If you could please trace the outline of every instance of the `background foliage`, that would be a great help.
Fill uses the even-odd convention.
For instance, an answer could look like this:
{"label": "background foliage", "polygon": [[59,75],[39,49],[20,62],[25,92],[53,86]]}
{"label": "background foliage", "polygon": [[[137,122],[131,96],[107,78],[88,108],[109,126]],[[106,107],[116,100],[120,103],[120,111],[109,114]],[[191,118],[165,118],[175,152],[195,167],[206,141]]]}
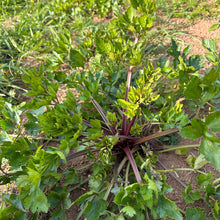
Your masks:
{"label": "background foliage", "polygon": [[[204,57],[197,55],[190,55],[191,47],[181,48],[173,32],[168,36],[170,44],[167,50],[172,62],[164,56],[158,57],[156,62],[152,62],[159,46],[152,43],[154,36],[160,43],[164,38],[164,32],[154,32],[153,23],[161,19],[157,14],[159,10],[167,17],[185,17],[190,20],[202,15],[213,17],[217,16],[214,10],[219,1],[208,7],[206,1],[167,1],[133,0],[127,1],[115,0],[83,1],[57,0],[47,1],[41,0],[35,1],[3,0],[0,7],[1,36],[0,43],[0,108],[0,158],[1,166],[7,162],[11,169],[7,173],[1,168],[0,184],[5,185],[15,182],[19,193],[3,193],[0,214],[1,219],[40,219],[43,213],[50,213],[50,219],[66,219],[64,211],[76,204],[80,205],[81,211],[78,218],[84,214],[87,219],[130,219],[165,218],[182,219],[184,214],[187,219],[207,219],[205,214],[199,207],[179,210],[175,203],[165,196],[173,190],[166,183],[166,177],[162,171],[154,169],[158,158],[152,149],[155,143],[175,145],[177,137],[172,134],[180,131],[182,138],[195,140],[201,138],[201,143],[198,149],[201,156],[189,160],[193,171],[201,173],[197,177],[198,190],[193,190],[189,184],[183,193],[184,200],[189,204],[203,197],[212,211],[212,218],[219,219],[220,213],[219,188],[219,179],[215,179],[212,173],[205,174],[198,170],[206,163],[211,162],[216,169],[220,170],[219,157],[220,153],[219,140],[215,132],[220,132],[219,89],[220,55],[215,41],[204,39],[202,43],[207,52],[205,56],[205,62],[210,62],[214,67],[205,70],[207,74],[201,74],[204,64]],[[77,158],[77,153],[86,154],[91,163],[92,174],[88,180],[89,190],[75,201],[70,201],[69,196],[72,185],[79,184],[79,173],[71,168],[59,173],[59,166],[70,158]],[[58,98],[58,90],[63,87],[67,88],[66,98],[61,102]],[[210,108],[206,115],[199,117],[200,113],[208,104]],[[76,155],[67,156],[71,149],[77,149]],[[51,146],[51,141],[57,139],[59,147]],[[192,114],[185,113],[185,106],[191,108]],[[103,18],[106,22],[95,22]],[[219,28],[217,23],[212,29]],[[60,185],[60,180],[64,180],[64,184]],[[28,119],[24,124],[23,117]],[[171,145],[168,150],[174,149]],[[42,138],[44,143],[38,141]]]}

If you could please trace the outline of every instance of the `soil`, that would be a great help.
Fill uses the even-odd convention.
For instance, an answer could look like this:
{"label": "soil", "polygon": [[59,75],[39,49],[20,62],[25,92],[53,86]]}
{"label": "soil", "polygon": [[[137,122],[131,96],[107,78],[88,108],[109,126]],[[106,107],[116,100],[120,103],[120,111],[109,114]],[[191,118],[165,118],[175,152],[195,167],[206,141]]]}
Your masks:
{"label": "soil", "polygon": [[[213,38],[217,40],[219,48],[220,44],[220,29],[210,32],[207,30],[217,21],[213,20],[206,20],[201,18],[197,20],[194,24],[191,24],[182,30],[187,34],[179,36],[185,48],[188,44],[192,45],[192,54],[197,54],[204,55],[207,51],[202,47],[201,42],[202,39],[209,39]],[[167,178],[167,184],[171,186],[173,189],[172,193],[168,194],[168,198],[172,199],[181,210],[186,210],[184,209],[190,206],[184,202],[181,194],[184,190],[183,184],[188,185],[190,182],[193,188],[197,187],[196,186],[196,179],[197,173],[188,171],[179,171],[177,177],[175,173],[171,174],[166,174]],[[162,165],[159,163],[157,163],[157,169],[172,168],[185,167],[189,167],[186,161],[187,154],[198,155],[198,152],[195,148],[184,155],[178,155],[173,152],[162,153],[158,155]],[[89,162],[86,156],[82,156],[72,160],[68,161],[67,166],[63,164],[60,168],[60,172],[68,168],[78,169],[86,166]],[[70,197],[71,201],[73,201],[86,192],[88,188],[87,183],[85,183],[75,190],[71,191]],[[67,220],[76,220],[80,210],[79,206],[73,206],[68,210],[66,212]],[[220,177],[220,172],[216,171],[210,163],[207,163],[202,169],[202,171],[207,173],[210,172],[214,173],[216,178]],[[188,25],[188,21],[185,19],[171,19],[167,28],[171,28],[180,23]],[[0,186],[0,192],[11,192],[15,193],[18,191],[12,182],[9,187],[5,186]],[[83,180],[87,179],[91,173],[91,170],[89,168],[79,171],[79,172]],[[206,205],[203,200],[199,200],[194,204],[189,207],[199,206],[208,213],[211,210],[205,210],[207,206]],[[58,97],[59,101],[62,101],[64,99],[66,90],[64,87],[59,90]],[[199,142],[191,141],[182,139],[180,145],[195,144],[199,144]],[[8,165],[6,163],[3,168],[6,173],[9,168]],[[49,216],[45,216],[41,219],[49,219]],[[179,180],[178,182],[174,176],[176,176]],[[206,65],[206,69],[211,66]],[[70,154],[71,154],[75,151],[71,151]],[[83,216],[79,219],[84,219]],[[53,146],[56,146],[55,142]],[[0,174],[4,174],[1,172],[0,170]]]}

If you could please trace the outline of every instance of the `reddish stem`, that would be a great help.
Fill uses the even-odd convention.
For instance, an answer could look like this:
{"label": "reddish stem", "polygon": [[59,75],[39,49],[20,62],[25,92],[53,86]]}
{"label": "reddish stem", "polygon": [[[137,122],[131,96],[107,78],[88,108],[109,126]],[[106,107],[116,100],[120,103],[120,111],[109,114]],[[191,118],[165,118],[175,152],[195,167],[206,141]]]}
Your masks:
{"label": "reddish stem", "polygon": [[139,173],[136,163],[132,154],[130,150],[129,146],[124,147],[123,149],[127,156],[130,162],[134,172],[136,179],[138,183],[142,183],[142,180]]}
{"label": "reddish stem", "polygon": [[126,136],[128,136],[130,132],[131,128],[135,121],[136,117],[135,115],[130,122],[125,133]]}
{"label": "reddish stem", "polygon": [[[123,114],[122,119],[122,130],[121,134],[124,135],[125,135],[126,128],[127,124],[127,116]],[[126,112],[125,108],[123,111],[124,112]]]}
{"label": "reddish stem", "polygon": [[134,141],[136,142],[132,143],[135,145],[138,145],[146,142],[150,140],[152,140],[156,138],[157,138],[170,134],[175,133],[179,131],[179,129],[175,128],[171,128],[173,129],[170,129],[160,132],[146,136],[147,137],[140,138]]}
{"label": "reddish stem", "polygon": [[[129,71],[128,69],[127,81],[126,88],[125,101],[128,101],[128,96],[130,88],[131,78],[133,66],[130,66]],[[127,123],[127,116],[123,113],[122,122],[122,130],[121,134],[124,135],[126,133]],[[127,112],[126,111],[128,110],[124,109],[123,108],[123,112]]]}

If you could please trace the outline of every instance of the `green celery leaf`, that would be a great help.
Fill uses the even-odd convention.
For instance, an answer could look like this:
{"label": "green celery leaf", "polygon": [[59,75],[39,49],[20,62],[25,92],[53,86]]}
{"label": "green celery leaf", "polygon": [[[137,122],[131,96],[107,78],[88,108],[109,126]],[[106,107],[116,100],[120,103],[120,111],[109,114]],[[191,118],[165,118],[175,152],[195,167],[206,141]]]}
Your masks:
{"label": "green celery leaf", "polygon": [[14,218],[16,220],[26,220],[27,218],[27,214],[23,212],[19,211],[15,213]]}
{"label": "green celery leaf", "polygon": [[199,78],[195,76],[191,79],[191,80],[189,84],[188,84],[184,93],[185,97],[188,99],[192,100],[196,100],[201,98],[202,90],[202,88],[200,86],[201,83]]}
{"label": "green celery leaf", "polygon": [[89,188],[92,190],[97,191],[99,189],[103,182],[102,177],[101,175],[98,175],[90,177],[89,182]]}
{"label": "green celery leaf", "polygon": [[194,163],[194,167],[192,168],[197,169],[201,169],[207,162],[205,159],[204,155],[202,155],[200,154],[196,159]]}
{"label": "green celery leaf", "polygon": [[70,137],[75,139],[78,138],[82,128],[81,126],[82,122],[82,118],[77,114],[76,113],[70,114],[67,109],[66,106],[59,104],[61,105],[55,105],[55,106],[52,110],[45,113],[39,116],[39,124],[42,128],[43,131],[48,134],[52,135],[56,137],[59,136],[63,136]]}
{"label": "green celery leaf", "polygon": [[64,210],[63,209],[59,209],[54,211],[53,211],[51,216],[50,219],[51,220],[66,220],[66,215]]}
{"label": "green celery leaf", "polygon": [[37,135],[39,132],[41,128],[40,127],[38,124],[32,121],[33,122],[26,122],[28,123],[24,124],[25,129],[26,127],[26,131],[30,133],[30,135]]}
{"label": "green celery leaf", "polygon": [[[147,174],[145,174],[144,179],[146,180],[148,187],[147,185],[148,189],[149,189],[153,190],[155,194],[157,200],[158,196],[158,191],[157,186],[155,182],[149,178]],[[142,190],[142,185],[141,188]]]}
{"label": "green celery leaf", "polygon": [[[157,202],[157,198],[154,198],[153,189],[152,191],[151,186],[145,185],[143,186],[141,186],[140,191],[141,196],[142,196],[145,201],[145,203],[147,206],[148,207],[151,209],[153,205],[153,203],[154,201],[152,200],[156,200]],[[152,179],[151,181],[153,182]]]}
{"label": "green celery leaf", "polygon": [[125,207],[121,209],[121,212],[130,217],[134,217],[136,214],[136,212],[134,208],[130,206],[125,206]]}
{"label": "green celery leaf", "polygon": [[205,214],[199,207],[193,208],[188,208],[187,206],[186,211],[186,220],[205,220],[206,218]]}
{"label": "green celery leaf", "polygon": [[133,117],[138,113],[139,105],[138,103],[131,103],[122,99],[118,99],[117,101],[120,106],[124,109],[128,109],[127,110],[126,112],[123,113],[129,117],[127,118],[131,118]]}
{"label": "green celery leaf", "polygon": [[[13,206],[9,206],[7,207],[2,210],[1,209],[0,215],[0,219],[3,220],[8,220],[17,219],[15,220],[19,219],[20,220],[19,217],[23,215],[20,215],[21,212],[18,212],[18,210]],[[21,217],[21,220],[25,220],[28,218],[25,215],[24,216],[22,219]],[[20,213],[18,214],[18,218],[14,218],[16,217],[16,213]],[[24,213],[22,212],[24,214],[26,214]],[[24,217],[25,217],[26,217],[25,219]]]}
{"label": "green celery leaf", "polygon": [[101,129],[101,125],[100,121],[96,119],[97,120],[91,119],[90,122],[90,124],[94,127],[87,129],[89,136],[88,135],[89,139],[94,140],[95,140],[102,136],[103,132]]}
{"label": "green celery leaf", "polygon": [[78,182],[78,178],[77,171],[71,168],[68,168],[70,169],[64,171],[65,179],[64,185],[66,186],[70,184],[76,184]]}
{"label": "green celery leaf", "polygon": [[206,117],[206,121],[205,122],[208,127],[209,128],[213,130],[215,132],[220,132],[220,111],[218,111],[210,114]]}
{"label": "green celery leaf", "polygon": [[37,187],[41,179],[41,174],[40,172],[35,170],[28,167],[28,171],[29,181],[31,183],[36,187]]}
{"label": "green celery leaf", "polygon": [[7,131],[12,130],[16,128],[13,123],[13,121],[9,119],[4,119],[6,120],[0,120],[0,127],[5,131]]}
{"label": "green celery leaf", "polygon": [[212,211],[213,215],[214,216],[216,220],[220,219],[220,202],[216,201],[215,200],[215,204],[214,207]]}
{"label": "green celery leaf", "polygon": [[206,132],[207,132],[208,129],[206,125],[202,120],[197,118],[193,118],[191,121],[191,123],[192,127],[196,130],[202,135]]}
{"label": "green celery leaf", "polygon": [[193,55],[189,57],[188,64],[190,66],[192,66],[196,69],[194,70],[198,70],[204,67],[204,59],[202,55]]}
{"label": "green celery leaf", "polygon": [[[10,219],[17,220],[25,220],[27,219],[26,210],[25,210],[21,201],[19,197],[19,195],[15,194],[4,194],[3,192],[1,200],[7,203],[7,207],[2,207],[0,213],[0,219],[3,220],[12,220]],[[9,203],[10,205],[10,206],[8,205]]]}
{"label": "green celery leaf", "polygon": [[90,191],[86,193],[81,196],[76,200],[72,203],[72,205],[79,204],[81,204],[86,200],[91,197],[98,194],[96,193],[98,192],[92,191]]}
{"label": "green celery leaf", "polygon": [[142,55],[141,51],[139,48],[137,49],[132,50],[132,55],[130,59],[130,65],[136,66],[140,64],[141,63]]}
{"label": "green celery leaf", "polygon": [[112,50],[113,45],[112,44],[110,41],[102,39],[103,38],[97,37],[96,36],[95,44],[96,42],[96,47],[97,51],[101,54],[109,54]]}
{"label": "green celery leaf", "polygon": [[210,85],[218,79],[219,75],[219,74],[213,67],[209,72],[205,74],[203,83],[207,85]]}
{"label": "green celery leaf", "polygon": [[219,157],[220,153],[220,147],[214,142],[207,139],[209,138],[204,138],[200,146],[199,151],[200,153],[204,155],[206,160],[212,162],[216,169],[220,170],[220,158],[219,160],[220,156]]}
{"label": "green celery leaf", "polygon": [[4,142],[10,142],[8,143],[12,142],[12,140],[6,131],[1,131],[0,136],[0,144],[2,144]]}
{"label": "green celery leaf", "polygon": [[20,124],[20,116],[22,112],[23,111],[19,110],[19,106],[14,106],[11,104],[7,102],[6,103],[5,101],[4,106],[2,110],[4,117],[7,118],[13,119],[17,124]]}
{"label": "green celery leaf", "polygon": [[72,48],[71,47],[70,54],[70,60],[69,62],[72,68],[79,67],[83,67],[84,65],[84,57],[76,50]]}
{"label": "green celery leaf", "polygon": [[184,60],[186,56],[187,58],[187,54],[188,55],[192,52],[191,45],[188,45],[185,49],[184,47],[183,54]]}
{"label": "green celery leaf", "polygon": [[206,59],[214,65],[218,65],[218,58],[217,53],[213,52],[212,53],[210,52],[211,53],[206,53],[205,55]]}
{"label": "green celery leaf", "polygon": [[198,175],[196,179],[197,181],[197,183],[200,188],[202,187],[206,188],[208,185],[212,183],[212,180],[214,177],[213,173],[208,173],[206,174],[202,174]]}
{"label": "green celery leaf", "polygon": [[52,191],[48,194],[47,198],[48,196],[48,200],[50,204],[50,208],[53,209],[58,205],[60,204],[61,200],[59,193],[54,191]]}
{"label": "green celery leaf", "polygon": [[68,82],[66,73],[65,73],[61,71],[58,71],[54,73],[55,75],[54,79],[58,81],[60,83],[64,83]]}
{"label": "green celery leaf", "polygon": [[166,219],[168,217],[172,218],[176,220],[182,220],[183,218],[176,205],[175,202],[172,201],[167,198],[163,195],[160,195],[159,198],[158,203],[157,210],[156,210],[160,217],[161,218]]}
{"label": "green celery leaf", "polygon": [[43,176],[42,184],[48,185],[52,185],[58,182],[59,180],[62,176],[62,174],[60,173],[47,173],[47,174]]}
{"label": "green celery leaf", "polygon": [[188,184],[188,185],[185,189],[183,194],[182,192],[183,199],[188,203],[194,203],[195,201],[200,199],[201,197],[201,195],[198,191],[198,190],[192,192],[192,190],[191,192],[192,188],[190,184]]}
{"label": "green celery leaf", "polygon": [[68,90],[67,94],[66,99],[64,102],[64,104],[67,108],[69,110],[74,110],[76,106],[76,100],[75,96],[71,90]]}
{"label": "green celery leaf", "polygon": [[167,51],[168,53],[169,54],[175,58],[179,59],[177,58],[180,56],[181,46],[181,45],[177,43],[174,39],[171,39],[171,44],[172,42],[170,50]]}
{"label": "green celery leaf", "polygon": [[217,45],[214,39],[203,39],[202,44],[205,48],[211,52],[216,52],[217,48]]}
{"label": "green celery leaf", "polygon": [[202,133],[191,126],[186,126],[188,127],[183,128],[180,133],[180,134],[183,138],[190,139],[197,139],[202,136]]}
{"label": "green celery leaf", "polygon": [[[3,146],[1,146],[2,155],[9,160],[9,162],[10,166],[19,166],[22,164],[26,164],[29,159],[30,159],[30,155],[32,154],[32,150],[31,147],[33,146],[29,141],[27,138],[19,138],[21,139],[17,139],[14,143],[10,142],[8,141],[10,140],[5,141]],[[1,135],[0,138],[1,140]]]}
{"label": "green celery leaf", "polygon": [[31,208],[31,209],[34,214],[37,210],[39,212],[43,212],[47,213],[49,209],[50,204],[49,203],[46,196],[42,191],[42,190],[37,187],[36,190],[32,191],[24,200],[25,208]]}
{"label": "green celery leaf", "polygon": [[104,200],[97,197],[97,198],[93,199],[95,200],[89,202],[87,208],[85,210],[85,215],[87,219],[88,220],[99,220],[99,216],[106,210],[108,204],[107,201]]}
{"label": "green celery leaf", "polygon": [[207,30],[212,31],[217,30],[220,26],[220,24],[215,24],[213,25]]}
{"label": "green celery leaf", "polygon": [[21,212],[26,212],[20,199],[19,200],[19,196],[16,194],[9,194],[11,195],[7,194],[3,194],[2,199],[4,201],[5,201],[19,210],[23,211]]}
{"label": "green celery leaf", "polygon": [[110,125],[113,126],[117,126],[118,124],[118,120],[114,111],[112,114],[111,112],[107,112],[107,115],[106,116],[108,120]]}
{"label": "green celery leaf", "polygon": [[124,18],[128,23],[132,23],[133,21],[133,17],[136,17],[136,12],[133,7],[129,7],[125,13]]}
{"label": "green celery leaf", "polygon": [[69,192],[67,192],[66,187],[55,187],[57,188],[53,189],[48,196],[48,201],[49,201],[51,206],[50,208],[54,209],[55,207],[61,203],[62,203],[62,207],[65,209],[69,209],[71,206],[71,202],[69,198]]}
{"label": "green celery leaf", "polygon": [[125,193],[124,191],[121,191],[117,193],[114,199],[114,202],[119,205],[122,204],[123,204],[123,200]]}
{"label": "green celery leaf", "polygon": [[137,9],[137,8],[139,5],[139,1],[135,0],[130,0],[130,2],[133,8]]}

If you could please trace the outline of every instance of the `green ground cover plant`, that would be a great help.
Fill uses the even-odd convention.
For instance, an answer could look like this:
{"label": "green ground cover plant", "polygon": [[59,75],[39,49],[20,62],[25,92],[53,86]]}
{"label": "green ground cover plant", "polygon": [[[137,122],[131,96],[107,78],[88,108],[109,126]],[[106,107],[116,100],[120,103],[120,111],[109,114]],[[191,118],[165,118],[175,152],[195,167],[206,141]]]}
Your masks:
{"label": "green ground cover plant", "polygon": [[[66,219],[65,211],[75,205],[80,205],[81,211],[76,219],[84,215],[86,219],[163,219],[170,218],[180,220],[185,216],[187,220],[193,219],[219,219],[220,215],[220,179],[215,179],[212,173],[203,173],[200,169],[205,163],[209,162],[220,171],[220,141],[215,133],[220,132],[219,87],[220,57],[215,40],[203,40],[203,45],[207,50],[205,62],[209,62],[214,66],[206,70],[206,74],[201,74],[200,70],[204,68],[204,59],[200,55],[189,55],[191,51],[190,45],[183,49],[173,38],[167,52],[172,58],[172,63],[162,55],[155,64],[148,57],[147,51],[149,40],[146,36],[150,34],[156,10],[156,1],[147,0],[113,1],[67,1],[54,0],[47,4],[43,1],[32,2],[8,1],[1,5],[2,17],[16,16],[23,21],[5,31],[1,43],[2,58],[4,63],[1,64],[1,87],[9,91],[0,96],[0,125],[1,129],[0,140],[0,157],[1,165],[7,161],[11,169],[6,173],[1,167],[3,174],[0,178],[1,185],[15,183],[19,193],[3,193],[0,211],[0,219],[40,219],[43,213],[51,213],[50,219]],[[178,132],[183,138],[195,140],[201,138],[201,143],[198,147],[200,156],[187,159],[192,167],[187,170],[198,172],[197,181],[198,189],[193,190],[190,184],[184,189],[183,198],[189,204],[203,198],[213,212],[208,215],[198,207],[181,210],[166,196],[173,190],[166,182],[165,172],[177,172],[186,168],[174,168],[166,171],[156,169],[156,164],[159,160],[154,148],[160,143],[176,142]],[[69,200],[70,193],[76,186],[80,186],[80,178],[77,170],[70,168],[58,173],[59,166],[71,159],[77,159],[79,155],[87,155],[92,173],[87,181],[90,190],[74,201]],[[10,80],[16,76],[20,76],[23,82],[28,85],[25,91],[25,97],[31,97],[30,101],[19,103],[13,97],[12,90],[18,89]],[[26,55],[37,52],[35,58],[43,61],[35,67],[23,66],[21,61]],[[111,16],[114,15],[107,24],[94,25],[91,17],[96,15],[100,17]],[[68,88],[65,100],[59,103],[57,95],[60,85]],[[170,146],[165,151],[180,149],[184,151],[193,146]],[[210,106],[208,113],[202,117],[198,117],[206,105]],[[40,133],[44,135],[45,142],[40,145],[38,141]],[[54,138],[59,142],[58,148],[50,145]],[[21,7],[27,7],[29,14],[25,17]],[[26,115],[28,122],[22,124],[21,115]],[[185,106],[191,109],[192,113],[185,113]],[[70,149],[76,149],[77,153],[69,155]],[[10,68],[16,61],[16,67],[10,73]],[[32,12],[32,6],[39,10]],[[61,178],[65,182],[60,185]],[[17,7],[11,9],[12,4]]]}
{"label": "green ground cover plant", "polygon": [[188,20],[192,20],[192,21],[202,17],[207,19],[212,18],[217,18],[219,15],[219,10],[217,6],[218,6],[219,2],[218,0],[209,2],[208,1],[200,0],[189,0],[191,1],[183,0],[176,0],[166,1],[166,2],[162,0],[163,1],[158,0],[158,7],[171,18],[187,18]]}

